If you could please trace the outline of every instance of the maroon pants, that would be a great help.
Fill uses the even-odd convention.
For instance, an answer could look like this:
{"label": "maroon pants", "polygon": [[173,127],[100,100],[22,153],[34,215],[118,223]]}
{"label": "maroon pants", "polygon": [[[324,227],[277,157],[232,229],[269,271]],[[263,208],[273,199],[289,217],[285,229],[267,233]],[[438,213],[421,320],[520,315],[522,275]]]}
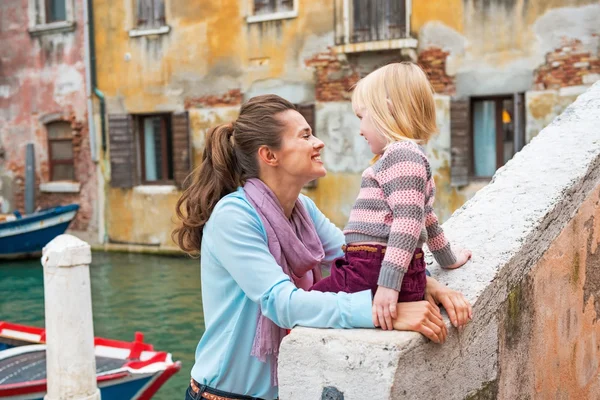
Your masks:
{"label": "maroon pants", "polygon": [[[322,292],[342,292],[353,293],[370,289],[374,295],[378,287],[378,279],[385,252],[385,246],[364,245],[347,246],[344,257],[336,259],[332,264],[330,276],[319,281],[309,289]],[[420,301],[424,299],[426,283],[426,267],[422,249],[418,248],[415,252],[412,260],[403,278],[398,302]]]}

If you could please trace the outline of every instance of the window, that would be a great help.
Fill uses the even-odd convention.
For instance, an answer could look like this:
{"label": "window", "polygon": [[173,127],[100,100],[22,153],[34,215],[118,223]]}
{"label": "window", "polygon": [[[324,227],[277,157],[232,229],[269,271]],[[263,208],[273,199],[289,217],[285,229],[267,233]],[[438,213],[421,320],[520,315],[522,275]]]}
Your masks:
{"label": "window", "polygon": [[451,182],[453,186],[463,186],[468,184],[471,178],[481,178],[488,179],[493,176],[497,169],[501,167],[513,157],[524,146],[525,136],[525,123],[524,94],[520,93],[509,95],[504,95],[452,100],[450,106],[451,156]]}
{"label": "window", "polygon": [[48,138],[50,181],[75,180],[74,159],[73,154],[72,131],[70,123],[62,121],[58,122],[52,122],[47,125]]}
{"label": "window", "polygon": [[75,30],[75,25],[73,7],[73,0],[28,0],[29,33],[34,36],[50,33],[70,32]]}
{"label": "window", "polygon": [[168,115],[155,115],[153,116],[145,116],[139,117],[138,124],[140,135],[142,182],[147,183],[173,181],[172,138]]}
{"label": "window", "polygon": [[161,27],[166,25],[165,12],[164,0],[137,0],[137,16],[136,27],[139,29],[148,29]]}
{"label": "window", "polygon": [[283,19],[294,18],[297,16],[297,0],[250,0],[250,14],[247,18],[248,23]]}
{"label": "window", "polygon": [[[379,43],[373,43],[369,46],[369,50],[378,50],[396,48],[410,47],[416,44],[415,40],[410,40],[409,30],[410,20],[410,0],[334,0],[334,16],[335,38],[336,45],[348,45],[357,43],[385,41],[385,44]],[[396,42],[390,44],[392,40]],[[397,39],[405,39],[400,41]]]}
{"label": "window", "polygon": [[109,136],[109,149],[111,169],[111,187],[128,188],[142,184],[174,184],[181,188],[191,169],[191,156],[189,122],[187,111],[182,113],[137,115],[117,114],[108,114]]}
{"label": "window", "polygon": [[515,129],[515,108],[513,96],[504,96],[502,97],[480,98],[472,98],[472,117],[473,167],[472,171],[474,177],[491,177],[495,172],[499,168],[512,158],[517,151]]}
{"label": "window", "polygon": [[253,14],[256,15],[267,14],[271,14],[280,12],[291,11],[293,10],[293,0],[254,0],[253,3],[254,3]]}
{"label": "window", "polygon": [[67,17],[66,8],[66,4],[65,0],[45,0],[46,18],[46,23],[50,23],[60,21],[66,21]]}

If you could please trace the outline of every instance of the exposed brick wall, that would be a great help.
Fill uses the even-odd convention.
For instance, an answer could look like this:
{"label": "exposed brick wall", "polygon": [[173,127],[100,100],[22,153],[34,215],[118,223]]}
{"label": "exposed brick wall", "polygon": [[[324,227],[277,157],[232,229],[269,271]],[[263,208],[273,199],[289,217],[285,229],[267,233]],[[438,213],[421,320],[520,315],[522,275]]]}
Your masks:
{"label": "exposed brick wall", "polygon": [[331,50],[325,52],[316,54],[312,58],[305,60],[306,66],[315,68],[316,90],[316,100],[321,102],[342,101],[348,101],[351,97],[350,89],[360,78],[357,68],[349,63],[340,61],[335,53]]}
{"label": "exposed brick wall", "polygon": [[449,53],[437,47],[430,47],[420,52],[418,56],[418,63],[426,73],[436,93],[441,94],[453,95],[456,92],[455,79],[446,73],[446,60]]}
{"label": "exposed brick wall", "polygon": [[220,95],[209,95],[198,97],[189,97],[185,99],[184,103],[186,109],[193,108],[206,108],[221,107],[241,105],[242,101],[242,94],[240,89],[232,89],[225,93]]}
{"label": "exposed brick wall", "polygon": [[600,74],[600,60],[597,54],[592,54],[584,49],[580,40],[570,40],[564,42],[563,46],[551,52],[546,54],[545,63],[535,71],[535,83],[537,89],[555,89],[563,87],[581,85],[589,83],[584,77],[593,74]]}
{"label": "exposed brick wall", "polygon": [[[91,155],[87,125],[81,121],[77,121],[74,115],[61,119],[71,123],[73,131],[73,153],[75,173],[75,180],[81,184],[81,189],[79,193],[49,193],[43,192],[39,189],[40,183],[50,182],[50,171],[48,159],[45,155],[35,154],[36,170],[36,188],[35,207],[41,209],[74,203],[80,204],[80,208],[75,219],[69,227],[74,230],[86,231],[93,217],[93,204],[96,198],[97,191],[94,165],[91,159]],[[15,174],[14,196],[15,206],[21,213],[25,213],[25,170],[24,157],[20,157],[24,163],[12,163],[10,168]],[[48,150],[47,141],[43,140],[45,133],[38,135],[41,139],[36,148],[36,152]]]}
{"label": "exposed brick wall", "polygon": [[[26,28],[28,23],[28,3],[20,0],[1,0],[0,5],[0,52],[3,56],[0,72],[0,83],[6,94],[0,97],[0,144],[4,152],[1,171],[9,171],[6,175],[12,177],[11,190],[6,199],[11,210],[16,209],[24,213],[25,199],[25,148],[28,143],[34,143],[36,190],[35,207],[39,208],[76,203],[80,205],[80,209],[70,228],[76,231],[86,231],[86,236],[93,236],[97,228],[96,208],[98,201],[98,182],[96,174],[96,164],[91,160],[90,141],[87,125],[87,102],[85,86],[84,47],[83,0],[74,0],[76,26],[72,32],[31,37]],[[57,118],[70,122],[73,133],[73,153],[76,179],[81,185],[80,193],[44,193],[40,191],[39,184],[49,182],[48,146],[47,131],[44,123]],[[70,77],[69,84],[62,83],[66,75]]]}

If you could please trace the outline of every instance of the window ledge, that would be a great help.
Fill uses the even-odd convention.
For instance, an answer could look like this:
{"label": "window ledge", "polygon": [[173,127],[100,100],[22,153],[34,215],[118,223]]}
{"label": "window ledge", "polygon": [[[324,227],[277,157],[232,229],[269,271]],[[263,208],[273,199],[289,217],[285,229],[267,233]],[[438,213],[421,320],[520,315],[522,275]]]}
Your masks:
{"label": "window ledge", "polygon": [[166,25],[165,26],[161,26],[156,28],[149,28],[131,29],[129,32],[129,36],[132,37],[139,37],[144,36],[159,35],[166,34],[170,32],[170,26]]}
{"label": "window ledge", "polygon": [[49,182],[40,184],[40,191],[48,193],[79,193],[81,188],[81,183],[72,181],[56,181],[54,182]]}
{"label": "window ledge", "polygon": [[33,26],[28,29],[30,35],[35,36],[40,36],[40,35],[56,33],[71,32],[75,30],[76,24],[74,21],[59,21],[46,24],[41,24]]}
{"label": "window ledge", "polygon": [[298,15],[298,10],[292,10],[290,11],[278,12],[274,13],[246,16],[246,23],[257,23],[261,22],[288,19],[296,18]]}
{"label": "window ledge", "polygon": [[146,184],[148,185],[134,186],[134,193],[142,194],[147,195],[154,195],[169,194],[177,192],[177,187],[173,185],[159,185],[161,184],[154,185]]}
{"label": "window ledge", "polygon": [[385,50],[406,49],[416,49],[418,46],[418,40],[414,38],[403,38],[386,40],[352,43],[334,46],[333,49],[336,53],[351,53],[375,51]]}

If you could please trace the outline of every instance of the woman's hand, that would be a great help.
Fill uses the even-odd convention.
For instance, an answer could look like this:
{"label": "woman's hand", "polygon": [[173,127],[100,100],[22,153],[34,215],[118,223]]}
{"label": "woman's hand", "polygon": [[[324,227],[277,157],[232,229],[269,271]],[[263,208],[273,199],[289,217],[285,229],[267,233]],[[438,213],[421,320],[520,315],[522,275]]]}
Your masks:
{"label": "woman's hand", "polygon": [[472,257],[472,253],[470,250],[462,249],[458,252],[457,259],[455,263],[448,266],[444,267],[444,269],[454,269],[458,268],[462,266]]}
{"label": "woman's hand", "polygon": [[393,327],[395,330],[419,332],[431,340],[436,343],[444,343],[447,336],[447,328],[442,318],[439,308],[435,305],[427,301],[420,301],[416,302],[405,302],[397,304],[397,310],[398,318],[393,320]]}
{"label": "woman's hand", "polygon": [[376,327],[380,327],[384,330],[394,330],[392,319],[397,319],[397,307],[399,292],[393,289],[381,286],[379,286],[377,290],[373,301],[372,312],[373,323]]}
{"label": "woman's hand", "polygon": [[472,318],[472,308],[470,304],[462,294],[443,285],[433,278],[427,276],[427,284],[426,288],[425,299],[435,306],[442,304],[449,316],[451,322],[456,328],[465,326]]}

